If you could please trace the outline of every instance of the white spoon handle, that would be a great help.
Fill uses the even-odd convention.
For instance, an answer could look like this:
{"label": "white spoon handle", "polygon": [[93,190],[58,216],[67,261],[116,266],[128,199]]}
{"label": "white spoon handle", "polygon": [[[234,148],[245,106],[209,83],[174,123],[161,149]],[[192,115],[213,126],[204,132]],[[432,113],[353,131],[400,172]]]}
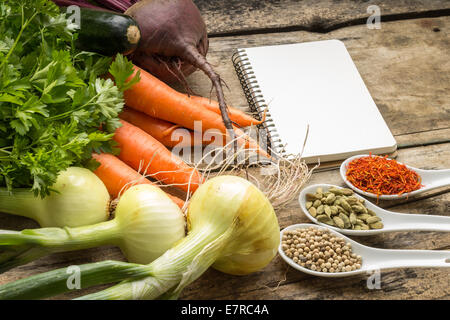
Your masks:
{"label": "white spoon handle", "polygon": [[441,187],[448,186],[450,185],[450,169],[445,169],[441,170],[423,170],[423,171],[418,174],[420,174],[425,185],[425,189],[432,189]]}
{"label": "white spoon handle", "polygon": [[370,255],[370,260],[369,264],[375,269],[397,268],[406,267],[450,267],[450,251],[417,250],[399,250],[375,249]]}
{"label": "white spoon handle", "polygon": [[442,175],[442,180],[445,184],[446,185],[450,185],[450,169],[447,169],[443,170],[438,170],[436,171],[440,171]]}
{"label": "white spoon handle", "polygon": [[401,230],[433,231],[450,232],[450,217],[418,214],[399,213],[395,213],[389,217],[390,222],[396,229]]}

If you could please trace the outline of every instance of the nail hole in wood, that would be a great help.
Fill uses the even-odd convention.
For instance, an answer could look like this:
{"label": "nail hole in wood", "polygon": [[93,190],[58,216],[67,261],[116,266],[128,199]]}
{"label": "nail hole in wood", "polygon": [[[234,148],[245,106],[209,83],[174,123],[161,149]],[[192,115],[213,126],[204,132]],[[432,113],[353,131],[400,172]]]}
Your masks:
{"label": "nail hole in wood", "polygon": [[441,31],[440,28],[436,27],[432,29],[434,30],[432,31],[436,32],[440,32]]}

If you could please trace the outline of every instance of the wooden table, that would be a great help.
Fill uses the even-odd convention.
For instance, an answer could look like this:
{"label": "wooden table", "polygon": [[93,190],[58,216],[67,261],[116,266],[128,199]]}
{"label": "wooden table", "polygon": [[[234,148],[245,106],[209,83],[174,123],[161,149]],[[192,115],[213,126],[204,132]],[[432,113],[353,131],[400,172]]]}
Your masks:
{"label": "wooden table", "polygon": [[[310,0],[229,0],[223,1],[195,0],[203,14],[210,33],[210,49],[208,58],[231,89],[225,92],[227,100],[231,105],[244,108],[248,107],[231,62],[232,50],[240,47],[301,42],[330,39],[340,39],[345,43],[368,88],[398,143],[398,160],[419,168],[430,169],[450,168],[450,2],[443,0],[354,1]],[[414,268],[381,271],[381,289],[367,289],[367,275],[338,279],[313,277],[290,268],[277,256],[266,268],[254,274],[242,277],[227,275],[211,269],[184,290],[181,299],[450,299],[450,269]],[[0,275],[0,284],[27,276],[65,266],[112,259],[124,260],[119,250],[111,246],[75,252],[55,254]],[[450,234],[434,232],[398,232],[356,239],[365,244],[381,248],[450,250]],[[417,197],[395,202],[382,202],[381,206],[400,212],[450,216],[450,190],[448,186]],[[285,209],[277,212],[281,229],[295,223],[308,222],[295,200]],[[198,72],[189,77],[189,84],[197,94],[209,96],[210,82],[202,73]],[[0,228],[17,229],[37,226],[32,221],[0,214]],[[343,185],[336,169],[313,174],[308,184],[325,183]],[[368,17],[367,6],[377,3],[381,10],[381,29],[369,30],[365,23]],[[81,294],[72,292],[58,298],[70,298]],[[84,289],[82,294],[93,291]]]}

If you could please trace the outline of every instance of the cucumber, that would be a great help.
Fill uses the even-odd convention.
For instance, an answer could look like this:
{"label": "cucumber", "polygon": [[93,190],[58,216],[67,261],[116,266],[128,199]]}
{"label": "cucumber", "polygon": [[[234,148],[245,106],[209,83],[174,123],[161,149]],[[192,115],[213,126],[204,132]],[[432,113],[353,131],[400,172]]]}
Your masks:
{"label": "cucumber", "polygon": [[112,56],[118,53],[129,54],[133,52],[138,46],[141,36],[139,27],[132,17],[127,15],[113,12],[86,8],[80,8],[80,27],[78,30],[78,37],[76,41],[76,46],[82,50],[98,53],[107,56]]}

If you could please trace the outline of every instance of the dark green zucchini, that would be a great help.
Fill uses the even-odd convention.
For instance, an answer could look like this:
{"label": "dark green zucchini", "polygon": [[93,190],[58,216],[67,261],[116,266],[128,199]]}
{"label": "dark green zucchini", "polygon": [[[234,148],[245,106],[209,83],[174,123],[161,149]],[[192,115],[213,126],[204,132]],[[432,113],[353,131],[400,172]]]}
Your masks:
{"label": "dark green zucchini", "polygon": [[80,27],[78,30],[78,38],[75,44],[82,50],[99,53],[108,56],[112,56],[118,53],[126,54],[130,54],[137,48],[141,36],[139,28],[134,19],[127,15],[113,12],[84,8],[80,8]]}

